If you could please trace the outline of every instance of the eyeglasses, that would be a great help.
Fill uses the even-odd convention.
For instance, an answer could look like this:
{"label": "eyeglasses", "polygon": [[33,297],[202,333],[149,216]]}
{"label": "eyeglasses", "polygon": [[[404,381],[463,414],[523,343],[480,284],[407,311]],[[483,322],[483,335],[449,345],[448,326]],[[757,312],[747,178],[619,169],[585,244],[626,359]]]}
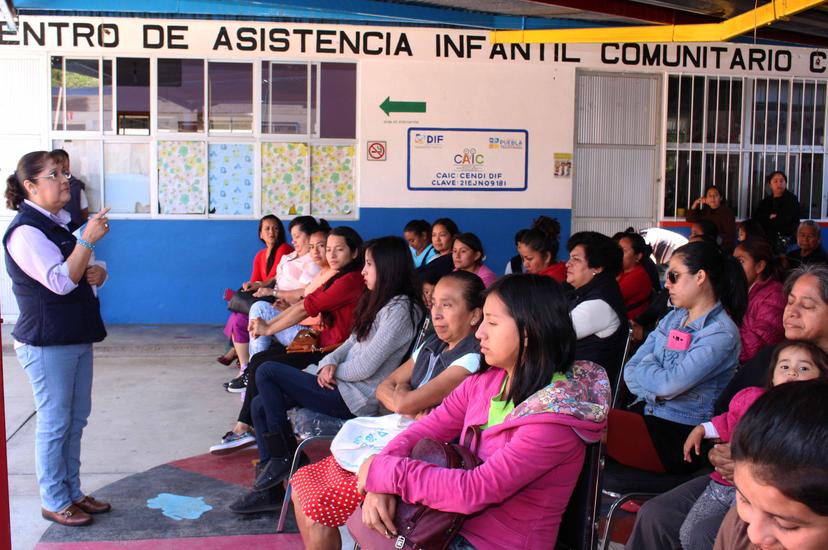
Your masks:
{"label": "eyeglasses", "polygon": [[681,276],[687,273],[683,273],[675,271],[668,271],[666,275],[668,281],[672,284],[676,284]]}
{"label": "eyeglasses", "polygon": [[[57,181],[59,172],[51,172],[43,176],[37,176],[32,179],[49,179],[53,181]],[[68,180],[72,177],[72,174],[68,172],[63,172],[62,174],[65,179]]]}

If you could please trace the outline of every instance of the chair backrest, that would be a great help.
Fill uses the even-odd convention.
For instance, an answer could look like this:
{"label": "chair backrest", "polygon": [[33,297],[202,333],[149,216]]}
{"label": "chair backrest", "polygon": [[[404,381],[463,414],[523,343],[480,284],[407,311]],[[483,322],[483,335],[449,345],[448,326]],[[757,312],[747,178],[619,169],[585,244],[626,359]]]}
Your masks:
{"label": "chair backrest", "polygon": [[418,324],[416,335],[406,353],[404,356],[403,363],[409,359],[413,353],[425,340],[433,331],[431,321],[431,315],[425,314]]}
{"label": "chair backrest", "polygon": [[613,387],[612,408],[616,408],[621,401],[621,396],[626,394],[627,392],[623,377],[625,367],[630,357],[632,336],[632,329],[630,326],[628,333],[621,364],[616,382]]}
{"label": "chair backrest", "polygon": [[577,482],[561,520],[557,541],[554,550],[592,550],[597,542],[596,523],[599,504],[602,469],[603,451],[603,445],[599,442],[588,445],[583,466]]}

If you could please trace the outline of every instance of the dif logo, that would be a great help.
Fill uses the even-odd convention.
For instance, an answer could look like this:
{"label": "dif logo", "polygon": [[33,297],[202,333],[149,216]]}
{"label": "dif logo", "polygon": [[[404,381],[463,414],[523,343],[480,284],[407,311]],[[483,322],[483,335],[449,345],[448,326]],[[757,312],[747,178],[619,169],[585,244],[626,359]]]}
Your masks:
{"label": "dif logo", "polygon": [[459,166],[478,166],[484,164],[484,156],[482,153],[478,153],[475,148],[465,148],[462,152],[455,155],[454,158],[454,163]]}
{"label": "dif logo", "polygon": [[414,133],[414,140],[415,144],[422,145],[435,145],[442,144],[445,136],[437,134],[437,135],[418,133]]}

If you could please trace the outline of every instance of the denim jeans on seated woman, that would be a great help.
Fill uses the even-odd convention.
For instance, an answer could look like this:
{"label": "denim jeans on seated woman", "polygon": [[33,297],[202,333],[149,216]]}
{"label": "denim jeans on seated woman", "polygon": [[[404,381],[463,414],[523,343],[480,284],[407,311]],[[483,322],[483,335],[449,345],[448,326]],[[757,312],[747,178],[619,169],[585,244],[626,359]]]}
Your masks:
{"label": "denim jeans on seated woman", "polygon": [[[251,339],[249,351],[251,357],[256,354],[269,348],[274,338],[284,346],[288,346],[302,327],[299,325],[294,325],[277,333],[272,336],[259,336]],[[280,313],[280,310],[275,309],[270,303],[263,301],[257,301],[250,307],[249,318],[252,319],[258,317],[266,321],[270,321]]]}
{"label": "denim jeans on seated woman", "polygon": [[54,512],[61,511],[72,503],[83,499],[79,475],[80,470],[81,436],[91,410],[92,368],[93,357],[92,344],[42,346],[22,345],[16,349],[17,356],[29,378],[32,386],[37,414],[35,441],[36,472],[43,509]]}
{"label": "denim jeans on seated woman", "polygon": [[270,454],[262,437],[268,433],[292,433],[286,414],[288,409],[295,407],[307,408],[326,415],[344,419],[354,418],[344,401],[338,388],[328,389],[320,386],[316,376],[282,363],[274,362],[265,362],[256,369],[256,383],[259,393],[251,402],[251,412],[261,461],[270,460]]}

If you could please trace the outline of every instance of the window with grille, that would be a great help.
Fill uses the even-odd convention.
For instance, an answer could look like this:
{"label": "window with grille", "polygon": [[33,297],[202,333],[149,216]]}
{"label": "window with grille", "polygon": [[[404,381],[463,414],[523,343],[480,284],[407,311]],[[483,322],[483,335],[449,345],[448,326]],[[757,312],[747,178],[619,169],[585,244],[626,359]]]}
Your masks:
{"label": "window with grille", "polygon": [[668,87],[664,208],[664,216],[682,218],[694,200],[703,195],[705,187],[717,185],[739,218],[747,218],[767,191],[766,176],[773,171],[782,170],[788,175],[788,188],[799,197],[802,219],[826,219],[826,192],[823,185],[826,148],[826,82],[817,80],[670,75]]}

